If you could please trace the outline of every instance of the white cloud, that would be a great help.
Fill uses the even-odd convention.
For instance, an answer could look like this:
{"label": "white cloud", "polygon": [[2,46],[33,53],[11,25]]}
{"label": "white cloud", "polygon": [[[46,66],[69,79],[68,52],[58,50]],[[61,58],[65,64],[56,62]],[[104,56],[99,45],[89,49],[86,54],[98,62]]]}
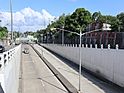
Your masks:
{"label": "white cloud", "polygon": [[[28,31],[30,30],[33,31],[31,30],[35,31],[42,28],[46,27],[49,23],[49,22],[54,20],[55,17],[53,16],[44,9],[43,8],[41,12],[39,12],[34,10],[28,7],[29,8],[25,8],[20,11],[13,13],[13,18],[14,30],[18,30],[20,29],[22,31]],[[8,24],[10,24],[10,13],[8,12],[0,12],[0,19],[2,20],[1,25],[4,26]],[[8,29],[10,30],[10,25],[8,25]]]}

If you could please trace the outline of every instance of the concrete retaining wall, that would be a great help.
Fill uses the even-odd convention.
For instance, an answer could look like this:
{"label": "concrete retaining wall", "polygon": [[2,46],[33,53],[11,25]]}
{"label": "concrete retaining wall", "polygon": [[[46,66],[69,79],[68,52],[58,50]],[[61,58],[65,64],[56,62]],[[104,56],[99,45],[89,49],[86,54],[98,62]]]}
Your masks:
{"label": "concrete retaining wall", "polygon": [[19,71],[20,67],[21,55],[21,45],[18,46],[9,50],[5,52],[0,54],[0,66],[1,64],[0,71],[0,82],[2,87],[4,91],[4,93],[18,93],[19,79]]}
{"label": "concrete retaining wall", "polygon": [[[92,48],[92,45],[91,48],[87,48],[86,46],[86,48],[82,47],[81,49],[82,55],[82,66],[89,70],[94,72],[99,75],[113,82],[114,83],[118,84],[120,86],[124,87],[124,50],[122,50],[118,49],[118,46],[116,46],[116,49],[110,49],[110,46],[108,46],[108,49],[103,49],[103,46],[100,47],[102,48],[97,48],[97,45],[96,48]],[[53,44],[55,45],[49,44],[43,44],[41,45],[53,51],[70,60],[77,64],[79,64],[79,47],[74,47],[72,44],[71,46],[67,45],[61,46],[63,45],[57,45]]]}

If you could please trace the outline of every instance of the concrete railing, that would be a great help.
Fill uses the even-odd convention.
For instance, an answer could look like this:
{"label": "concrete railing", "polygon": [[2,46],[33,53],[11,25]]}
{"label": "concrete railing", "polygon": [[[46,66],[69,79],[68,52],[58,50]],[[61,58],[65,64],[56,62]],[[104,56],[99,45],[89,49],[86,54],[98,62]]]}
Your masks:
{"label": "concrete railing", "polygon": [[[118,45],[116,45],[116,49],[110,49],[110,45],[109,44],[107,49],[103,49],[103,45],[101,45],[101,48],[97,48],[97,44],[94,49],[93,47],[92,49],[92,44],[90,48],[89,49],[86,44],[86,47],[83,47],[83,44],[81,50],[82,54],[82,66],[91,71],[92,71],[98,75],[103,77],[122,87],[124,87],[124,50],[118,49]],[[72,61],[77,64],[79,64],[79,47],[75,46],[75,47],[72,45],[65,45],[61,46],[63,45],[43,44],[41,45],[43,46],[62,56]]]}
{"label": "concrete railing", "polygon": [[4,93],[18,93],[19,79],[19,71],[20,67],[21,55],[21,45],[20,45],[18,46],[17,46],[5,52],[0,54],[0,82],[3,89]]}

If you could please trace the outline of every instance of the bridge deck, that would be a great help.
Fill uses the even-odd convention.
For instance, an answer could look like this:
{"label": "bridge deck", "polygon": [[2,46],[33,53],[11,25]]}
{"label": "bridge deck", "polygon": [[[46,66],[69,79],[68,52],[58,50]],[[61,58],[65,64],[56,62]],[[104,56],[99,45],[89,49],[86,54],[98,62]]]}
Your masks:
{"label": "bridge deck", "polygon": [[29,49],[29,54],[26,54],[22,53],[22,72],[21,70],[22,76],[21,84],[20,88],[22,89],[19,89],[21,93],[67,93],[67,91],[63,86],[53,74],[49,69],[39,57],[30,46],[24,46],[23,44],[23,48],[26,47],[30,48]]}
{"label": "bridge deck", "polygon": [[[40,58],[33,49],[29,46],[28,45],[29,49],[29,54],[26,54],[22,53],[22,67],[21,74],[22,72],[21,79],[21,85],[20,90],[22,90],[18,93],[68,93],[68,92],[65,88],[49,69],[46,65]],[[65,63],[64,60],[60,59],[42,47],[36,44],[32,46],[47,60],[47,61],[69,81],[78,91],[79,86],[78,88],[79,83],[78,80],[79,80],[79,76],[77,70],[77,69],[79,69],[74,66],[69,65],[66,61]],[[82,72],[81,81],[81,93],[123,93],[123,90],[117,86],[117,87],[113,85],[109,84],[108,83],[98,79],[91,75],[90,75],[84,71]],[[27,47],[23,45],[23,49],[25,47]]]}

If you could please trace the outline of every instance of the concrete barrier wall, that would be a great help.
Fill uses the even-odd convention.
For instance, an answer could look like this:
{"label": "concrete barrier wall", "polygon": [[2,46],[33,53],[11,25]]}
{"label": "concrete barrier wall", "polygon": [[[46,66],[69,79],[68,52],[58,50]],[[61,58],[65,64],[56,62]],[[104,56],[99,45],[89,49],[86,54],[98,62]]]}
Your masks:
{"label": "concrete barrier wall", "polygon": [[4,91],[4,93],[18,93],[19,79],[19,71],[20,67],[21,55],[21,45],[18,46],[9,50],[5,52],[0,54],[0,66],[1,64],[0,71],[0,82],[2,87]]}
{"label": "concrete barrier wall", "polygon": [[[82,58],[81,57],[82,61],[82,66],[89,70],[94,72],[99,75],[113,82],[114,83],[118,84],[120,86],[124,87],[124,50],[122,50],[118,49],[118,46],[116,46],[116,49],[110,49],[110,46],[108,46],[108,49],[103,49],[103,46],[100,47],[102,48],[97,48],[97,45],[96,48],[92,48],[92,45],[91,48],[83,47],[81,48]],[[43,44],[41,45],[53,51],[70,60],[77,64],[79,64],[79,47],[74,47],[71,45],[72,46],[66,45],[62,46],[62,45]]]}

